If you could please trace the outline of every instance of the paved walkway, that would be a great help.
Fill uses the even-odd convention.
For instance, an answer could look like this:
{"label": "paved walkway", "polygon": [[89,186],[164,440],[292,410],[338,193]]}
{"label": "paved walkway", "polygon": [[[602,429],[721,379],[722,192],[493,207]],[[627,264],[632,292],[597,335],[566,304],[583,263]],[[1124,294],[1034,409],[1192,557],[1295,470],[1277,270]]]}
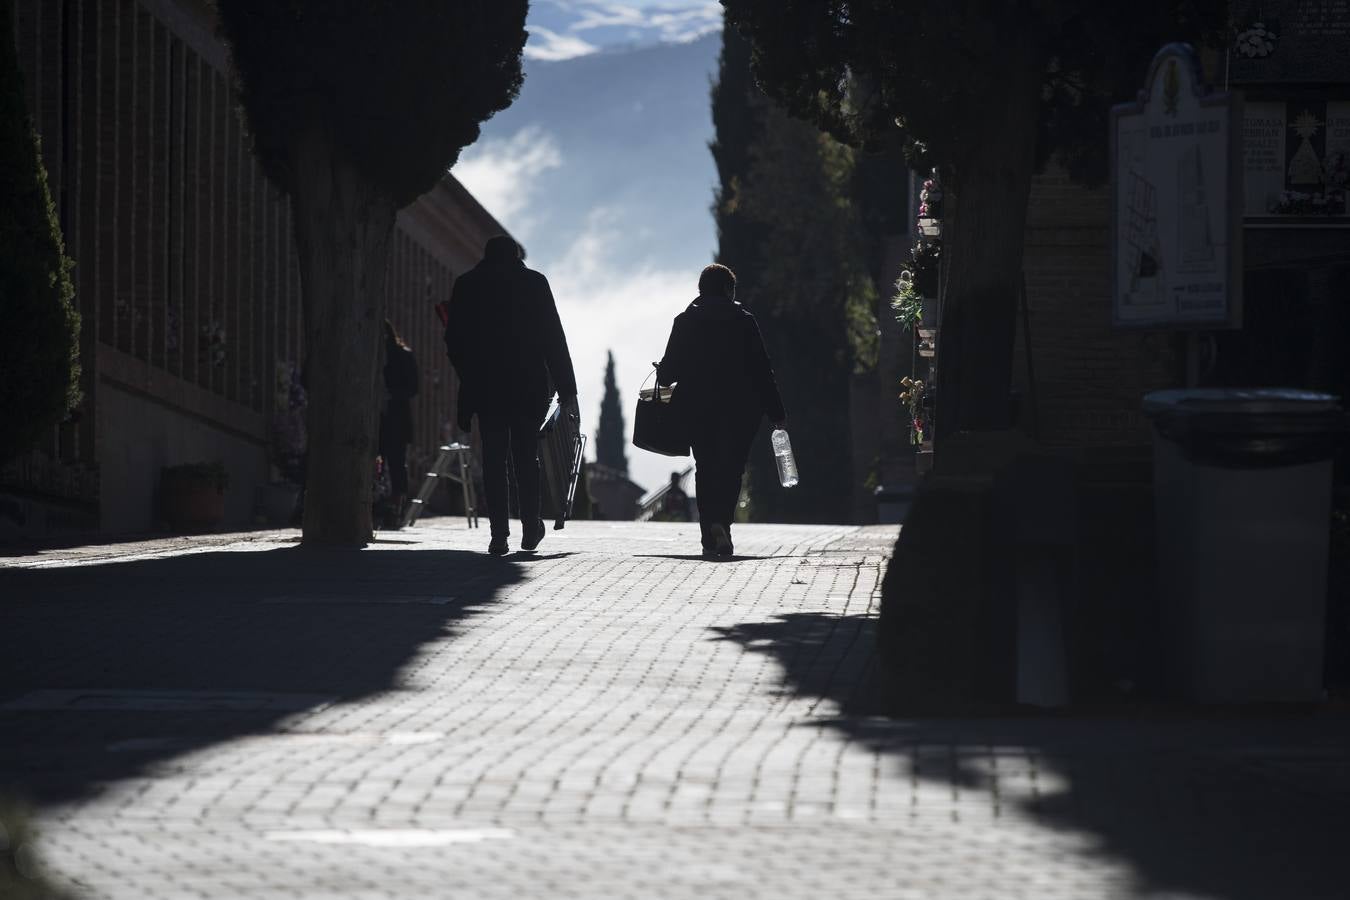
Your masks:
{"label": "paved walkway", "polygon": [[468,897],[1304,898],[1350,896],[1350,872],[1341,860],[1350,816],[1350,730],[1338,715],[1136,721],[1068,719],[906,720],[871,715],[873,615],[894,528],[738,527],[735,562],[699,562],[696,529],[684,525],[579,523],[549,534],[538,555],[494,560],[480,554],[487,535],[443,519],[391,535],[361,554],[299,551],[292,531],[105,546],[0,560],[0,783],[18,787],[40,808],[44,855],[54,871],[93,898]]}

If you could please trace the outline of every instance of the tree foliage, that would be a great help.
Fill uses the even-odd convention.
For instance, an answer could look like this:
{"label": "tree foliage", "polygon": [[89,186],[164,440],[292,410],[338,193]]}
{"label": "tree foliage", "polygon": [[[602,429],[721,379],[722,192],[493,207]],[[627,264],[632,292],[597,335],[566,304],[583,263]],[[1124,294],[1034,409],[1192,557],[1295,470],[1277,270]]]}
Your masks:
{"label": "tree foliage", "polygon": [[481,122],[510,105],[522,84],[521,55],[525,41],[525,0],[237,0],[216,0],[255,153],[268,176],[285,192],[295,190],[295,136],[307,128],[317,128],[366,180],[381,186],[400,208],[431,188],[456,161],[461,150],[478,139]]}
{"label": "tree foliage", "polygon": [[852,483],[862,474],[852,472],[849,397],[852,375],[875,364],[876,334],[873,287],[866,263],[866,248],[852,196],[854,152],[809,126],[792,119],[751,86],[747,44],[732,30],[726,28],[718,82],[712,93],[716,139],[711,148],[722,179],[714,209],[719,235],[718,259],[738,273],[738,298],[757,315],[788,410],[794,449],[803,473],[802,484],[788,492],[778,486],[775,464],[764,442],[752,451],[749,468],[753,516],[770,521],[847,521],[851,514]]}
{"label": "tree foliage", "polygon": [[938,434],[1008,426],[1012,351],[1027,205],[1033,173],[1054,153],[1075,176],[1090,181],[1105,175],[1106,123],[1110,102],[1131,96],[1159,44],[1195,37],[1223,23],[1224,0],[1139,0],[1133,3],[1087,3],[1065,0],[724,0],[729,20],[751,40],[753,66],[759,86],[793,113],[847,142],[874,148],[901,140],[913,165],[939,165],[948,193],[944,240],[944,280],[938,361]]}
{"label": "tree foliage", "polygon": [[625,425],[622,410],[622,403],[616,382],[614,358],[612,352],[608,353],[596,440],[596,461],[600,464],[612,468],[626,476],[628,472],[628,462],[625,452]]}
{"label": "tree foliage", "polygon": [[1131,97],[1158,45],[1171,40],[1192,40],[1214,32],[1225,20],[1227,0],[1141,0],[1131,3],[1085,3],[1069,0],[724,0],[730,21],[752,40],[754,69],[759,85],[795,115],[813,122],[845,142],[879,149],[893,139],[897,126],[912,152],[937,165],[959,164],[972,148],[971,137],[981,132],[991,100],[1006,94],[1010,67],[1028,65],[1035,68],[1040,94],[1038,161],[1058,151],[1085,180],[1105,176],[1105,122],[1110,103]]}
{"label": "tree foliage", "polygon": [[0,3],[0,303],[7,321],[0,333],[0,419],[5,423],[0,435],[0,461],[24,450],[46,429],[62,419],[79,401],[79,317],[72,303],[71,261],[65,254],[63,240],[41,156],[39,139],[26,108],[23,83],[16,57],[12,2]]}

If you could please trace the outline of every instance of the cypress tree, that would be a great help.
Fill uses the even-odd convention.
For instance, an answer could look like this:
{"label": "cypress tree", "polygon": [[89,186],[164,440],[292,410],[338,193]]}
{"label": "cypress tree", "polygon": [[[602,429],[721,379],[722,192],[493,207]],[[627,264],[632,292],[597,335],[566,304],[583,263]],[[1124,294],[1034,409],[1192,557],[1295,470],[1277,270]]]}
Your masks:
{"label": "cypress tree", "polygon": [[755,88],[750,76],[750,52],[744,40],[730,27],[724,29],[719,79],[712,95],[716,138],[712,146],[721,181],[714,210],[719,232],[719,260],[738,273],[737,298],[757,315],[789,415],[789,428],[803,480],[791,491],[780,488],[766,435],[756,440],[748,464],[751,516],[759,521],[840,522],[850,519],[853,483],[863,475],[852,470],[849,394],[852,373],[873,363],[875,352],[874,290],[866,263],[866,246],[851,197],[854,163],[852,151],[808,125],[793,119]]}
{"label": "cypress tree", "polygon": [[604,381],[604,392],[601,404],[596,441],[596,459],[599,464],[615,469],[626,476],[628,472],[628,463],[625,453],[625,426],[619,392],[617,387],[613,354],[609,350]]}
{"label": "cypress tree", "polygon": [[16,59],[13,2],[0,2],[0,304],[6,320],[0,339],[0,461],[23,451],[44,431],[62,419],[79,401],[79,317],[72,303],[71,261],[65,254],[63,240],[41,157],[39,138],[26,109],[23,83]]}

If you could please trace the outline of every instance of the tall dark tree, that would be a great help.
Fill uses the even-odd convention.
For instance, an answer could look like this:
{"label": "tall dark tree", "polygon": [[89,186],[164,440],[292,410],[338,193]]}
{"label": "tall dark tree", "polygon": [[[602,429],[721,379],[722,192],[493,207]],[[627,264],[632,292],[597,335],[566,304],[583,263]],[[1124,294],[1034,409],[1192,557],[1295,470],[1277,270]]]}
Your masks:
{"label": "tall dark tree", "polygon": [[772,101],[754,89],[750,79],[748,47],[735,31],[726,28],[718,80],[712,92],[716,138],[711,148],[721,176],[714,212],[719,234],[718,259],[738,273],[738,298],[757,314],[788,410],[794,450],[803,474],[801,484],[787,492],[778,485],[776,467],[765,440],[752,451],[748,467],[752,514],[758,519],[772,521],[847,521],[851,514],[852,485],[864,475],[853,472],[849,394],[853,372],[872,364],[875,348],[874,294],[856,211],[850,199],[854,167],[853,152],[816,129],[791,118]]}
{"label": "tall dark tree", "polygon": [[611,350],[607,356],[607,362],[604,380],[604,392],[601,403],[598,428],[596,435],[596,462],[628,475],[628,461],[625,454],[625,428],[620,395],[617,387],[613,354]]}
{"label": "tall dark tree", "polygon": [[304,530],[306,544],[362,545],[372,537],[370,501],[377,403],[377,358],[383,318],[387,252],[396,212],[435,185],[478,134],[481,122],[513,101],[520,87],[527,0],[216,0],[255,153],[268,177],[291,197],[297,234],[306,328],[309,454]]}
{"label": "tall dark tree", "polygon": [[26,109],[23,80],[17,65],[13,0],[0,1],[0,304],[6,319],[0,338],[0,461],[26,449],[42,432],[64,417],[79,400],[78,315],[72,304],[71,260],[65,256],[63,241],[41,156],[39,139]]}
{"label": "tall dark tree", "polygon": [[1132,96],[1153,53],[1165,41],[1190,39],[1223,23],[1224,0],[1138,0],[1132,3],[1087,3],[1062,0],[722,0],[730,20],[752,40],[754,68],[759,84],[793,113],[856,145],[881,146],[898,127],[915,163],[940,165],[945,180],[944,287],[939,360],[938,433],[1007,427],[1009,411],[1016,301],[1020,279],[1027,205],[1033,173],[1053,153],[1058,153],[1073,174],[1091,181],[1104,175],[1107,111],[1112,101]]}

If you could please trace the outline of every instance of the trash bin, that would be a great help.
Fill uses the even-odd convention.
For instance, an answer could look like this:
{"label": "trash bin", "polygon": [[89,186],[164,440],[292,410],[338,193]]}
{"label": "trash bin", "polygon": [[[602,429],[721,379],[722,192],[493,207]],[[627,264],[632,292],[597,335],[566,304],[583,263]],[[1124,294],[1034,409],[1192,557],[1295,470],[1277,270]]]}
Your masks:
{"label": "trash bin", "polygon": [[1153,392],[1142,403],[1154,427],[1154,488],[1162,614],[1169,680],[1188,698],[1202,702],[1309,701],[1321,698],[1333,452],[1336,439],[1346,428],[1346,418],[1334,395],[1275,389],[1196,389]]}

